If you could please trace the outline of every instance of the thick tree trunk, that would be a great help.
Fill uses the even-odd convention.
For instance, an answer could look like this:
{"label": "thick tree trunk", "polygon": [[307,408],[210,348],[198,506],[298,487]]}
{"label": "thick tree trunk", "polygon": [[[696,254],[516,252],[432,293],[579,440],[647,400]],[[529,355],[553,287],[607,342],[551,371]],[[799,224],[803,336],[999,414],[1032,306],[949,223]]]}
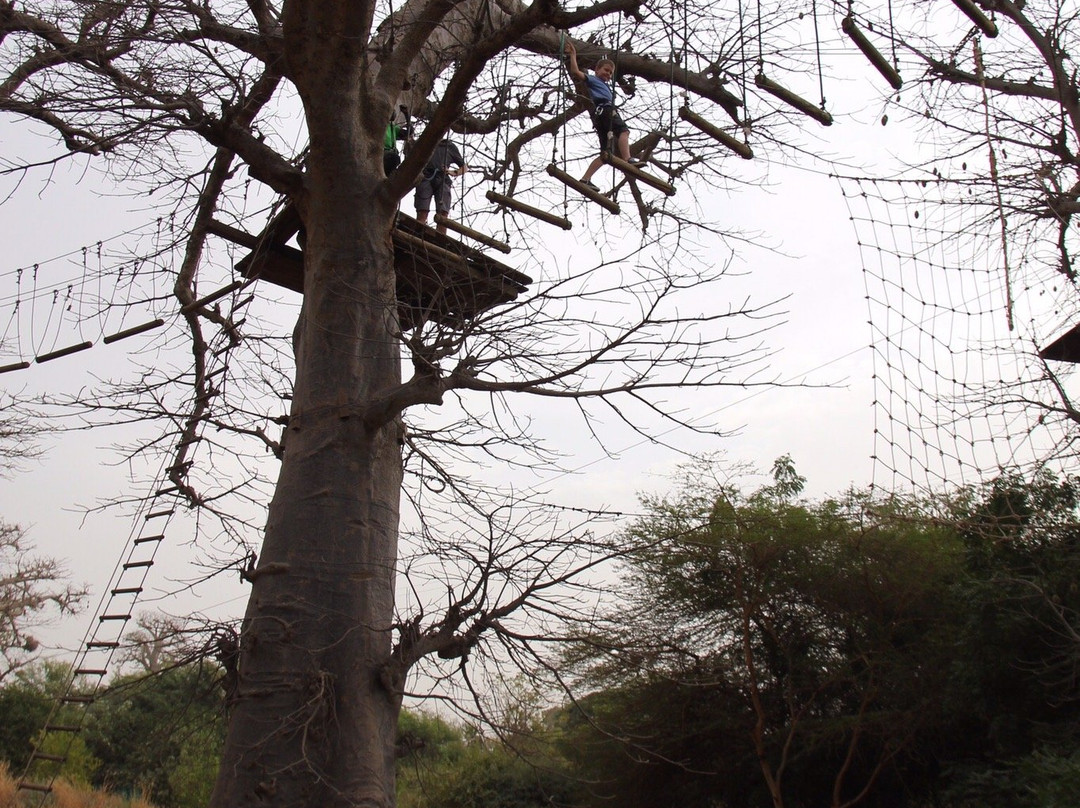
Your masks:
{"label": "thick tree trunk", "polygon": [[297,200],[306,225],[305,298],[297,335],[297,375],[282,465],[242,632],[237,687],[231,709],[225,754],[212,806],[392,806],[394,799],[394,743],[400,696],[383,685],[380,674],[391,653],[395,565],[401,468],[398,423],[390,414],[370,415],[370,400],[401,384],[390,226],[394,205],[377,198],[381,174],[381,125],[390,107],[365,96],[362,69],[364,35],[361,4],[344,0],[317,0],[286,5],[285,30],[291,74],[305,103],[311,141],[306,196]]}

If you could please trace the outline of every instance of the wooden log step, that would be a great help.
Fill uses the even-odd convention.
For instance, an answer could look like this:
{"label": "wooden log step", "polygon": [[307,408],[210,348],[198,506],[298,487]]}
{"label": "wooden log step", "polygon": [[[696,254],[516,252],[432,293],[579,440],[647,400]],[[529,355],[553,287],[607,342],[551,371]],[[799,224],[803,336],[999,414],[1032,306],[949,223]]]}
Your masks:
{"label": "wooden log step", "polygon": [[79,668],[74,671],[75,676],[96,676],[100,677],[104,676],[109,672],[105,669],[101,669]]}
{"label": "wooden log step", "polygon": [[620,207],[617,202],[552,164],[547,167],[547,173],[606,209],[616,215],[620,214]]}
{"label": "wooden log step", "polygon": [[748,160],[754,157],[751,147],[746,143],[739,140],[692,111],[687,107],[683,106],[679,112],[680,118],[696,127],[705,134],[713,138],[743,158]]}
{"label": "wooden log step", "polygon": [[30,754],[30,760],[31,762],[39,760],[50,762],[62,763],[67,761],[67,757],[63,755],[48,754],[35,751]]}
{"label": "wooden log step", "polygon": [[486,195],[488,200],[501,206],[533,217],[566,230],[572,230],[572,223],[564,218],[535,207],[520,202],[510,197],[489,190]]}
{"label": "wooden log step", "polygon": [[903,80],[890,62],[882,55],[857,26],[852,16],[847,16],[842,20],[841,28],[864,54],[872,64],[894,89],[899,90],[903,84]]}
{"label": "wooden log step", "polygon": [[126,570],[138,568],[147,568],[153,565],[153,560],[144,560],[142,561],[134,561],[123,564],[122,569]]}
{"label": "wooden log step", "polygon": [[84,695],[68,695],[58,698],[59,703],[90,704],[96,700],[93,696]]}
{"label": "wooden log step", "polygon": [[127,595],[131,594],[135,595],[139,594],[143,591],[142,587],[125,587],[121,588],[118,588],[111,590],[111,595],[115,596],[122,595]]}
{"label": "wooden log step", "polygon": [[623,173],[671,196],[675,194],[676,190],[673,185],[652,175],[608,152],[604,152],[603,158],[605,162],[622,171]]}
{"label": "wooden log step", "polygon": [[181,313],[187,313],[210,304],[243,287],[248,282],[244,281],[234,281],[234,282],[204,297],[187,304],[180,309]]}
{"label": "wooden log step", "polygon": [[119,647],[120,643],[117,641],[88,641],[85,646],[89,649],[114,649]]}
{"label": "wooden log step", "polygon": [[139,537],[133,540],[133,544],[137,545],[150,542],[161,542],[166,537],[162,534],[150,536]]}
{"label": "wooden log step", "polygon": [[175,509],[162,509],[164,510],[155,511],[148,514],[144,517],[144,521],[148,521],[151,519],[169,516],[173,515],[175,513]]}
{"label": "wooden log step", "polygon": [[953,0],[954,4],[966,15],[970,18],[973,23],[985,34],[990,38],[995,38],[998,34],[998,30],[996,24],[988,18],[976,4],[970,0]]}
{"label": "wooden log step", "polygon": [[764,74],[760,73],[755,77],[755,83],[758,87],[824,125],[829,127],[833,122],[833,118],[828,112],[769,79]]}
{"label": "wooden log step", "polygon": [[99,616],[99,622],[114,621],[127,621],[131,619],[132,615],[130,614],[107,614]]}
{"label": "wooden log step", "polygon": [[434,218],[436,223],[478,242],[504,253],[511,253],[511,247],[507,244],[447,217],[442,214],[436,214]]}
{"label": "wooden log step", "polygon": [[103,337],[103,343],[108,344],[149,331],[164,325],[165,321],[159,318],[141,325],[132,327]]}
{"label": "wooden log step", "polygon": [[85,341],[62,349],[39,355],[34,360],[39,364],[88,349],[92,347],[93,343],[89,341]]}
{"label": "wooden log step", "polygon": [[51,793],[53,789],[51,785],[37,784],[24,781],[20,781],[17,785],[17,789],[28,790],[43,793]]}
{"label": "wooden log step", "polygon": [[0,373],[4,373],[13,371],[26,369],[30,367],[30,363],[25,361],[19,361],[21,362],[11,363],[6,365],[0,366]]}

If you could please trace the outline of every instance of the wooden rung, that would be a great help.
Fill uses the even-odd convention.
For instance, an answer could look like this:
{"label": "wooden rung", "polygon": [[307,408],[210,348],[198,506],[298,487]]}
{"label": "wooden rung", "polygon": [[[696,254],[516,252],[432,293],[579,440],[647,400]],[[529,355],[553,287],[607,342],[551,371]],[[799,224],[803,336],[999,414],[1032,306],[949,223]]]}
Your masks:
{"label": "wooden rung", "polygon": [[235,281],[219,290],[204,297],[191,302],[180,309],[181,313],[188,313],[218,300],[237,290],[245,285],[246,281]]}
{"label": "wooden rung", "polygon": [[115,596],[133,594],[139,594],[143,591],[141,587],[125,587],[123,588],[118,588],[111,590],[111,595]]}
{"label": "wooden rung", "polygon": [[998,35],[998,29],[994,22],[990,20],[972,0],[953,0],[954,4],[966,15],[968,16],[977,27],[981,29],[986,36],[993,38]]}
{"label": "wooden rung", "polygon": [[755,156],[750,146],[734,137],[684,106],[679,111],[680,118],[696,127],[705,134],[712,137],[744,159],[751,159]]}
{"label": "wooden rung", "polygon": [[218,221],[214,219],[210,219],[206,226],[208,231],[236,244],[243,246],[249,249],[256,249],[260,244],[259,238],[243,231]]}
{"label": "wooden rung", "polygon": [[655,188],[670,196],[674,195],[676,191],[673,185],[652,175],[608,152],[604,152],[603,158],[605,162],[622,171],[629,176]]}
{"label": "wooden rung", "polygon": [[127,621],[131,619],[131,614],[110,614],[98,616],[99,622],[112,621]]}
{"label": "wooden rung", "polygon": [[44,728],[44,732],[65,732],[76,733],[81,732],[81,726],[77,725],[59,725],[47,724]]}
{"label": "wooden rung", "polygon": [[31,753],[30,758],[31,762],[39,760],[50,762],[56,762],[61,763],[66,762],[67,757],[63,755],[48,754],[35,751]]}
{"label": "wooden rung", "polygon": [[84,342],[51,352],[35,357],[35,361],[40,364],[58,358],[82,351],[92,347],[93,343],[89,341]]}
{"label": "wooden rung", "polygon": [[147,323],[120,331],[110,335],[105,336],[102,340],[104,344],[110,344],[128,337],[134,336],[159,327],[164,325],[165,321],[159,318]]}
{"label": "wooden rung", "polygon": [[18,362],[0,366],[0,373],[4,373],[12,371],[26,369],[30,367],[30,363],[25,361]]}
{"label": "wooden rung", "polygon": [[255,293],[249,295],[245,298],[235,304],[232,310],[234,312],[241,308],[245,307],[255,299]]}
{"label": "wooden rung", "polygon": [[486,195],[488,200],[503,207],[528,215],[566,230],[572,230],[572,223],[564,218],[532,206],[520,202],[510,197],[489,190]]}
{"label": "wooden rung", "polygon": [[755,83],[758,87],[776,97],[826,126],[832,125],[833,121],[831,114],[826,111],[769,79],[763,74],[759,73],[755,78]]}
{"label": "wooden rung", "polygon": [[155,494],[155,496],[162,496],[175,493],[179,491],[179,486],[171,486],[158,490]]}
{"label": "wooden rung", "polygon": [[434,218],[435,222],[449,229],[466,236],[469,238],[505,253],[511,253],[511,247],[507,244],[447,217],[442,214],[436,214]]}
{"label": "wooden rung", "polygon": [[133,540],[133,544],[137,545],[150,542],[160,542],[164,540],[165,536],[161,534],[152,536],[139,537]]}
{"label": "wooden rung", "polygon": [[213,378],[223,373],[229,368],[224,363],[221,367],[207,374],[206,374],[205,378],[208,380]]}
{"label": "wooden rung", "polygon": [[841,28],[850,38],[894,89],[899,90],[903,84],[903,80],[894,68],[859,29],[851,16],[847,16],[842,19]]}
{"label": "wooden rung", "polygon": [[57,700],[61,703],[66,703],[89,704],[93,703],[96,699],[92,696],[84,695],[69,695],[63,696]]}
{"label": "wooden rung", "polygon": [[107,649],[114,649],[119,647],[120,643],[116,641],[88,641],[85,646],[89,649],[96,649],[100,648]]}
{"label": "wooden rung", "polygon": [[620,206],[612,199],[587,185],[551,163],[547,168],[547,173],[606,209],[617,216],[620,212]]}
{"label": "wooden rung", "polygon": [[125,570],[136,568],[147,568],[153,565],[153,560],[143,560],[124,563],[122,568]]}
{"label": "wooden rung", "polygon": [[173,515],[175,513],[175,509],[165,509],[163,510],[155,511],[148,514],[144,517],[144,521],[148,521],[151,519]]}
{"label": "wooden rung", "polygon": [[51,793],[53,787],[49,785],[38,784],[21,781],[17,785],[18,790],[19,789],[27,790],[44,793]]}
{"label": "wooden rung", "polygon": [[101,669],[80,668],[73,671],[76,676],[104,676],[109,672],[105,669]]}

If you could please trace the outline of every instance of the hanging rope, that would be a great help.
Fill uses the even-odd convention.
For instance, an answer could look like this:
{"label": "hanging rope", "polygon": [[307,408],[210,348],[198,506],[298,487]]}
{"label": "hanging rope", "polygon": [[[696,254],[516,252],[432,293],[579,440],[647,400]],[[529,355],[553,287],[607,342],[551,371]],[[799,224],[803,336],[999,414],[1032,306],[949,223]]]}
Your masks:
{"label": "hanging rope", "polygon": [[996,152],[993,146],[990,125],[990,103],[986,85],[983,61],[978,38],[973,41],[973,51],[976,73],[982,92],[984,119],[984,128],[988,151],[991,178],[995,191],[999,217],[1006,297],[1006,315],[1009,331],[1014,330],[1013,303],[1008,247],[1007,223],[997,164]]}

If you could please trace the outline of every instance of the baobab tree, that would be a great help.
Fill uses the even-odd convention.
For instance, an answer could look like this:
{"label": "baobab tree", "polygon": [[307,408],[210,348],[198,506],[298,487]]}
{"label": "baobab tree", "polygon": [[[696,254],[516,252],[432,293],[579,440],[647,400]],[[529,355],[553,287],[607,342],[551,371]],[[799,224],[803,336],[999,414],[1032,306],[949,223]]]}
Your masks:
{"label": "baobab tree", "polygon": [[[561,62],[569,40],[586,68],[606,54],[616,58],[618,87],[640,111],[632,151],[689,197],[697,180],[720,184],[725,165],[752,156],[743,127],[746,95],[777,96],[775,83],[747,81],[754,70],[812,71],[811,6],[758,4],[750,24],[742,9],[705,4],[606,0],[569,9],[551,0],[409,0],[397,6],[362,0],[56,0],[0,3],[0,108],[54,135],[58,159],[86,159],[167,199],[178,261],[158,261],[157,278],[167,277],[192,349],[190,365],[148,368],[134,383],[81,393],[64,403],[131,419],[160,418],[176,455],[167,472],[188,503],[229,520],[218,495],[193,481],[190,452],[205,430],[251,437],[281,460],[257,562],[244,567],[253,589],[235,653],[224,654],[230,681],[229,733],[213,805],[392,805],[395,723],[411,670],[423,659],[445,659],[466,674],[466,660],[488,636],[525,649],[536,637],[511,623],[516,614],[544,616],[565,608],[554,589],[596,562],[573,527],[550,528],[531,513],[504,521],[440,469],[487,528],[463,580],[450,585],[439,610],[400,616],[394,608],[404,454],[438,463],[428,445],[474,446],[499,456],[481,431],[496,423],[508,439],[522,431],[497,417],[507,398],[527,394],[574,403],[588,418],[594,401],[645,434],[657,424],[690,426],[671,394],[682,389],[753,383],[757,343],[732,341],[760,333],[770,322],[748,302],[710,310],[700,292],[726,268],[697,254],[688,208],[665,203],[639,173],[621,167],[617,185],[647,237],[623,244],[609,237],[603,268],[618,264],[617,276],[579,267],[540,282],[510,305],[452,315],[402,303],[393,242],[399,208],[439,141],[451,131],[471,139],[485,175],[515,194],[539,176],[547,140],[566,130],[593,149],[585,97],[571,86]],[[243,213],[249,179],[281,201],[302,232],[302,304],[288,360],[273,352],[249,377],[291,404],[285,417],[253,404],[251,390],[228,397],[209,368],[221,351],[252,340],[228,307],[201,295],[223,272],[210,255],[213,234],[258,231]],[[419,125],[402,165],[387,177],[382,166],[386,124],[403,105]],[[765,150],[778,150],[800,112],[771,101],[758,107],[753,135]],[[461,416],[452,427],[411,426],[406,413],[441,406],[452,397]],[[543,527],[542,552],[513,530]],[[541,247],[534,224],[520,225],[526,245]],[[285,427],[282,441],[269,437],[274,418]],[[480,401],[493,402],[491,419],[476,414]],[[191,406],[176,404],[178,386]],[[140,448],[160,451],[161,438]]]}

